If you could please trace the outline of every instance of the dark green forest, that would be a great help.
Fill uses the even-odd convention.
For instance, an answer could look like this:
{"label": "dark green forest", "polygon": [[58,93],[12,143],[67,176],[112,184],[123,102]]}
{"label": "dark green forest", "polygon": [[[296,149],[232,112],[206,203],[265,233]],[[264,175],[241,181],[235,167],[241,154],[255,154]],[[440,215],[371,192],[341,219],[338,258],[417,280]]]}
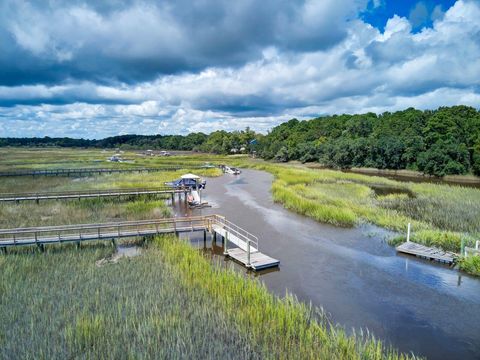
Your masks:
{"label": "dark green forest", "polygon": [[480,175],[480,113],[474,108],[462,106],[442,107],[434,111],[422,111],[411,108],[393,113],[386,112],[380,115],[372,113],[356,115],[345,115],[322,117],[307,121],[300,121],[293,119],[274,128],[262,141],[261,156],[266,159],[273,159],[280,161],[299,160],[303,162],[316,161],[333,168],[369,167],[383,169],[411,169],[438,176],[472,173]]}
{"label": "dark green forest", "polygon": [[44,146],[143,149],[189,150],[225,154],[241,152],[248,153],[255,151],[257,155],[266,159],[284,162],[292,160],[299,160],[303,162],[318,162],[326,166],[335,168],[368,167],[383,169],[405,169],[416,170],[436,176],[473,173],[480,176],[480,112],[469,106],[455,106],[423,111],[411,108],[393,113],[388,112],[378,115],[374,113],[326,116],[304,121],[293,119],[274,128],[266,135],[257,134],[248,128],[243,131],[215,131],[208,135],[201,133],[192,133],[186,136],[176,135],[124,135],[95,140],[64,138],[0,138],[0,146]]}

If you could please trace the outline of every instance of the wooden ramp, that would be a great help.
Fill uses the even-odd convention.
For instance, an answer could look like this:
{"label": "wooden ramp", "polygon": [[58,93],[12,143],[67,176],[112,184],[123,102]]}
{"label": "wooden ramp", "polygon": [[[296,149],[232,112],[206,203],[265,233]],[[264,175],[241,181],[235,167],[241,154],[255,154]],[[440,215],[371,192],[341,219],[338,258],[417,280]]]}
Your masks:
{"label": "wooden ramp", "polygon": [[399,252],[408,254],[413,255],[427,259],[449,264],[453,264],[456,260],[457,255],[451,252],[449,252],[433,247],[429,247],[409,241],[402,244],[396,247],[396,250]]}
{"label": "wooden ramp", "polygon": [[[258,250],[258,238],[252,234],[230,222],[223,218],[221,218],[216,223],[212,224],[212,231],[222,236],[225,240],[225,255],[230,257],[247,267],[256,271],[268,268],[279,266],[280,261],[270,257],[262,253]],[[229,249],[229,243],[235,245],[236,247]]]}

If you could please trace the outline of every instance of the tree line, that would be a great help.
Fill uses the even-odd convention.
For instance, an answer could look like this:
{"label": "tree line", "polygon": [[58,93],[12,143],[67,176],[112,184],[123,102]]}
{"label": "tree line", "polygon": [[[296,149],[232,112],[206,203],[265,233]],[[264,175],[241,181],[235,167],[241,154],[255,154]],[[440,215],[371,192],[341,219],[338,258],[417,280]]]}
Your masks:
{"label": "tree line", "polygon": [[480,113],[475,108],[464,106],[455,106],[423,111],[411,108],[393,113],[387,112],[379,115],[372,113],[353,115],[338,115],[322,117],[306,121],[291,120],[276,127],[262,139],[261,156],[265,158],[280,161],[299,160],[303,162],[315,161],[334,168],[369,167],[383,169],[411,169],[438,176],[473,173],[480,176]]}
{"label": "tree line", "polygon": [[370,167],[382,169],[411,169],[438,176],[473,173],[480,176],[480,112],[469,106],[454,106],[422,111],[411,108],[402,111],[388,112],[378,115],[374,113],[326,116],[304,121],[293,119],[274,128],[266,135],[259,134],[247,128],[243,131],[215,131],[209,134],[193,133],[186,135],[121,135],[98,140],[63,138],[0,138],[0,146],[44,146],[140,149],[188,150],[223,154],[256,152],[257,155],[266,159],[284,162],[292,160],[299,160],[303,162],[318,162],[329,167],[346,169],[353,167]]}

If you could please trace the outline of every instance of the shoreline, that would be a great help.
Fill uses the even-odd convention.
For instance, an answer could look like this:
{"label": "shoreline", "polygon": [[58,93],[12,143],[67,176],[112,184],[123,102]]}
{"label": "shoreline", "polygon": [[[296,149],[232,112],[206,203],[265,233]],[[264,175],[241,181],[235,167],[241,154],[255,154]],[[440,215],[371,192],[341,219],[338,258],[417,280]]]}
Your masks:
{"label": "shoreline", "polygon": [[335,169],[327,167],[317,163],[305,163],[304,166],[313,169],[327,169],[340,171],[348,173],[353,173],[374,176],[390,177],[400,181],[425,182],[454,185],[462,185],[476,187],[480,187],[480,177],[473,175],[447,175],[441,178],[425,174],[418,171],[403,169],[398,170],[386,169],[355,167],[348,169]]}

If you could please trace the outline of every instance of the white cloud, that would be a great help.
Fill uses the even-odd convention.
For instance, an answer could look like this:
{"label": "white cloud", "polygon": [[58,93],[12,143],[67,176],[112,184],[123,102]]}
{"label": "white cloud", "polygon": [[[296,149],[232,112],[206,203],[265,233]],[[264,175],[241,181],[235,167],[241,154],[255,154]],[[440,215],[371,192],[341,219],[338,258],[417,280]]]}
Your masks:
{"label": "white cloud", "polygon": [[[0,102],[13,104],[17,101],[25,104],[0,109],[0,130],[7,135],[22,136],[43,135],[100,137],[122,133],[185,133],[191,131],[210,132],[217,129],[233,130],[249,126],[258,131],[266,131],[273,126],[292,117],[307,118],[319,115],[348,112],[352,113],[370,111],[379,112],[397,110],[412,106],[423,109],[447,105],[463,104],[480,107],[480,67],[480,47],[478,42],[480,6],[477,2],[460,0],[430,27],[413,34],[411,23],[405,18],[395,16],[389,19],[383,33],[358,19],[347,22],[345,39],[332,48],[302,52],[287,51],[278,46],[269,45],[262,49],[260,58],[250,61],[239,67],[211,66],[200,71],[160,76],[152,80],[130,84],[99,85],[92,81],[72,81],[53,86],[41,85],[0,87]],[[104,27],[103,20],[88,12],[78,17],[92,26]],[[323,12],[320,4],[306,3],[313,10]],[[54,101],[61,105],[44,105]]]}

